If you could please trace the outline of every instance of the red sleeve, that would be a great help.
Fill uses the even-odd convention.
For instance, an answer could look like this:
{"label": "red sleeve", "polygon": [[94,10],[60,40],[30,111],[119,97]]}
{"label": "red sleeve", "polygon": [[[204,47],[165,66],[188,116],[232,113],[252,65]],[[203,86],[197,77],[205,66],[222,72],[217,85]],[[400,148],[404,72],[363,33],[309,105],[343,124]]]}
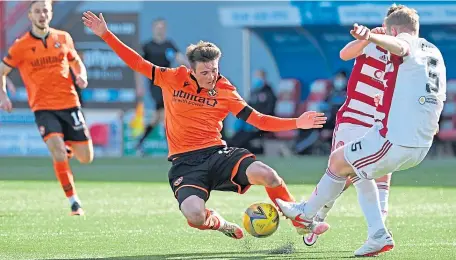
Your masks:
{"label": "red sleeve", "polygon": [[16,68],[23,60],[23,53],[20,49],[18,40],[16,40],[13,44],[8,51],[7,56],[6,55],[3,59],[3,63],[12,68]]}
{"label": "red sleeve", "polygon": [[144,75],[150,79],[153,79],[152,73],[154,65],[148,61],[147,61],[136,52],[132,49],[119,40],[112,32],[108,31],[102,35],[102,38],[112,49],[130,68]]}
{"label": "red sleeve", "polygon": [[266,131],[274,132],[292,130],[297,129],[296,118],[281,118],[273,116],[266,115],[259,112],[249,106],[237,92],[236,90],[232,90],[231,95],[229,109],[237,118],[241,119],[254,126],[261,130]]}

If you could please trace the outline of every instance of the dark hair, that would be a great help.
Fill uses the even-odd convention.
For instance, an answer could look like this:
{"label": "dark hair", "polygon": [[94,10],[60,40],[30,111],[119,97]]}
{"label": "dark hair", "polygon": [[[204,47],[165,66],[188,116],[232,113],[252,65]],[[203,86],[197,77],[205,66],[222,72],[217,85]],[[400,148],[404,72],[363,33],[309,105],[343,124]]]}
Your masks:
{"label": "dark hair", "polygon": [[187,47],[186,55],[188,60],[190,63],[193,69],[195,69],[196,63],[197,62],[201,62],[203,63],[212,61],[217,60],[221,57],[221,50],[214,44],[210,42],[200,41],[195,45],[196,44],[191,44],[191,45]]}
{"label": "dark hair", "polygon": [[160,17],[155,19],[154,19],[152,23],[153,25],[160,22],[166,23],[166,20],[164,18]]}

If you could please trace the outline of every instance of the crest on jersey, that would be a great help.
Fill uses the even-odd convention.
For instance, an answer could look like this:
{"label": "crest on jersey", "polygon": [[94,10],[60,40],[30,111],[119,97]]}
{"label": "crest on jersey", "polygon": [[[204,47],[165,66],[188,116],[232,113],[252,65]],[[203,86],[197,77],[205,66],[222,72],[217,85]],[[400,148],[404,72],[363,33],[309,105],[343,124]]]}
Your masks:
{"label": "crest on jersey", "polygon": [[182,176],[180,177],[173,183],[175,187],[176,186],[179,186],[183,180],[183,177]]}
{"label": "crest on jersey", "polygon": [[58,42],[57,41],[54,45],[55,48],[60,48],[61,46],[62,45]]}
{"label": "crest on jersey", "polygon": [[32,47],[31,49],[34,53],[36,51],[36,47]]}
{"label": "crest on jersey", "polygon": [[208,94],[209,96],[214,97],[217,95],[217,90],[215,88],[210,90],[209,89]]}

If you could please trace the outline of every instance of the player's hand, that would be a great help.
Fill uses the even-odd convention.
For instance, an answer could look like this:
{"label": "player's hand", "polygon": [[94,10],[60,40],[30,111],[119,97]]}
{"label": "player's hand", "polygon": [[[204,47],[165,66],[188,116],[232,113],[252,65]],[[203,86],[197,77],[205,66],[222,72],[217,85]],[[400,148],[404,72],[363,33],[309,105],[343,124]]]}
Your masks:
{"label": "player's hand", "polygon": [[353,28],[350,32],[351,35],[355,38],[359,40],[368,40],[370,36],[370,29],[362,25],[358,25],[356,22],[353,26]]}
{"label": "player's hand", "polygon": [[84,89],[88,86],[88,82],[86,78],[79,76],[77,76],[75,80],[76,85],[80,88],[83,89]]}
{"label": "player's hand", "polygon": [[0,109],[4,110],[8,112],[11,112],[12,110],[12,104],[9,98],[5,96],[4,98],[0,98]]}
{"label": "player's hand", "polygon": [[327,119],[328,118],[324,116],[324,113],[321,113],[313,111],[309,111],[304,113],[297,119],[297,127],[300,129],[321,128],[323,127],[323,124],[325,124]]}
{"label": "player's hand", "polygon": [[82,18],[84,25],[91,29],[94,33],[95,34],[100,37],[109,30],[103,16],[101,12],[98,17],[93,13],[89,11],[83,13],[83,17]]}
{"label": "player's hand", "polygon": [[372,29],[371,28],[370,32],[376,34],[386,34],[386,29],[383,27],[377,27]]}

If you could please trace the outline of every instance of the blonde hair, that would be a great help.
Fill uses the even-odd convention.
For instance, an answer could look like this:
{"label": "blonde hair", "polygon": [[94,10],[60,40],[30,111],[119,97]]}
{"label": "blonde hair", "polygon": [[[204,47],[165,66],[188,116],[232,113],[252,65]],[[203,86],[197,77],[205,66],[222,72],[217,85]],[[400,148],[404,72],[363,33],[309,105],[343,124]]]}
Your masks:
{"label": "blonde hair", "polygon": [[389,28],[391,28],[391,26],[395,26],[408,30],[408,31],[417,32],[419,31],[419,16],[416,10],[411,8],[406,7],[402,7],[402,8],[396,10],[388,16],[385,20],[385,25]]}
{"label": "blonde hair", "polygon": [[407,6],[401,5],[392,4],[388,10],[387,13],[386,17],[388,16],[397,10],[399,10],[406,7]]}

